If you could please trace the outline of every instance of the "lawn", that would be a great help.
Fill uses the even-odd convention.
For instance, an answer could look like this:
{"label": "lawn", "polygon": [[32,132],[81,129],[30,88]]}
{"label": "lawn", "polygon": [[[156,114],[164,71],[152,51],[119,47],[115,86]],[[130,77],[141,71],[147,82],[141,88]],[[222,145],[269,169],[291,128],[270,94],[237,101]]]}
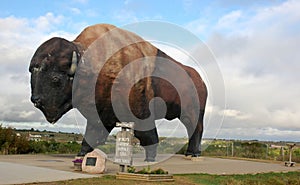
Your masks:
{"label": "lawn", "polygon": [[[159,185],[193,185],[197,184],[204,185],[264,185],[268,184],[275,185],[300,185],[300,171],[294,171],[296,172],[280,173],[269,173],[257,174],[235,175],[220,175],[198,174],[183,174],[174,175],[175,181],[173,182],[148,182],[125,180],[118,180],[112,175],[107,175],[98,178],[82,179],[55,182],[43,183],[35,183],[33,184],[52,185],[80,185],[85,184],[94,185],[98,184],[113,185],[139,185],[137,184],[150,185],[156,184]],[[27,185],[33,185],[32,183]]]}

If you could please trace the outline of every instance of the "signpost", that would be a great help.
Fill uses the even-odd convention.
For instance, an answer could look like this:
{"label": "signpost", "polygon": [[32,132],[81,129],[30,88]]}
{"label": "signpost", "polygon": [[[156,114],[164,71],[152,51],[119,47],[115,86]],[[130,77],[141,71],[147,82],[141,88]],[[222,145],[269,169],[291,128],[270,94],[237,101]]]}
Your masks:
{"label": "signpost", "polygon": [[122,122],[120,123],[116,123],[116,127],[121,127],[121,131],[119,131],[116,135],[116,148],[115,159],[115,163],[118,163],[120,166],[119,173],[117,173],[116,178],[118,179],[133,180],[139,180],[152,182],[157,181],[174,181],[173,176],[174,175],[164,174],[145,174],[129,173],[125,173],[125,167],[130,166],[132,166],[133,147],[132,144],[134,127],[134,123],[132,122]]}
{"label": "signpost", "polygon": [[118,127],[121,127],[121,131],[118,132],[116,136],[116,144],[115,163],[121,164],[120,165],[120,171],[123,172],[125,171],[125,166],[130,166],[132,165],[132,161],[133,149],[132,143],[134,127],[134,123],[132,122],[123,122],[119,123],[120,122],[116,123],[117,128]]}
{"label": "signpost", "polygon": [[290,167],[295,166],[296,163],[294,162],[292,162],[292,156],[293,148],[297,145],[294,143],[287,143],[287,145],[289,148],[288,147],[289,151],[289,161],[287,161],[285,162],[285,166],[289,166]]}

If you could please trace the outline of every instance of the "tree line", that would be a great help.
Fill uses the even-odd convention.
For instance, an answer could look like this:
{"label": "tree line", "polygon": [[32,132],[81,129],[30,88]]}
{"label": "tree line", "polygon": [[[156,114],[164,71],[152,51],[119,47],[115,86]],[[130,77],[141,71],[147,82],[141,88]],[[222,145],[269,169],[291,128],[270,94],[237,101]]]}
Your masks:
{"label": "tree line", "polygon": [[[32,141],[24,134],[17,134],[15,130],[11,128],[4,128],[0,123],[0,154],[26,154],[49,153],[71,154],[75,154],[80,151],[81,145],[74,141],[68,142],[66,141],[62,142],[58,142],[53,138],[46,141]],[[233,141],[221,141],[215,140],[208,144],[207,146],[203,145],[201,146],[206,149],[202,151],[202,155],[207,156],[220,156],[237,157],[248,158],[263,159],[283,161],[288,160],[288,151],[285,146],[285,148],[273,148],[269,147],[269,144],[261,142]],[[187,143],[182,148],[182,144],[179,142],[164,142],[162,137],[162,141],[158,144],[158,153],[162,154],[167,153],[165,154],[171,153],[184,154],[187,148]],[[98,147],[107,154],[111,154],[115,153],[115,136],[109,143]],[[293,152],[293,161],[300,162],[300,148],[296,148]],[[140,147],[134,147],[134,153],[140,152]]]}
{"label": "tree line", "polygon": [[73,154],[77,153],[80,149],[81,145],[75,142],[57,142],[53,139],[52,139],[48,141],[30,141],[28,137],[26,135],[22,134],[17,134],[15,130],[9,127],[7,128],[1,126],[3,125],[0,125],[0,154],[25,154],[46,153],[64,153]]}

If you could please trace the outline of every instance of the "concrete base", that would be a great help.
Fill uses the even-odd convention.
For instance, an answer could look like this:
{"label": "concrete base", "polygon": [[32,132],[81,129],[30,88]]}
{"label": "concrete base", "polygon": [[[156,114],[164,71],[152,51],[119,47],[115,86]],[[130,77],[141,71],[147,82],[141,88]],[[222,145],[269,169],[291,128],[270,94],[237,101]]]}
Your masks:
{"label": "concrete base", "polygon": [[197,161],[203,161],[204,159],[204,157],[195,157],[189,156],[185,156],[182,158],[186,160]]}

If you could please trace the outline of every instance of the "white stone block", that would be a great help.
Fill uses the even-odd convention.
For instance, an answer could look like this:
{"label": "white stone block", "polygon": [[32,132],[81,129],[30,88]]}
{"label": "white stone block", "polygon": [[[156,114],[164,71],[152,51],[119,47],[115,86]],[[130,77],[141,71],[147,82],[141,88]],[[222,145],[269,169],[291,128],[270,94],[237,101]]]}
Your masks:
{"label": "white stone block", "polygon": [[83,160],[82,165],[82,171],[85,172],[95,174],[101,174],[105,172],[107,155],[102,151],[98,149],[95,149],[91,152],[86,154]]}

